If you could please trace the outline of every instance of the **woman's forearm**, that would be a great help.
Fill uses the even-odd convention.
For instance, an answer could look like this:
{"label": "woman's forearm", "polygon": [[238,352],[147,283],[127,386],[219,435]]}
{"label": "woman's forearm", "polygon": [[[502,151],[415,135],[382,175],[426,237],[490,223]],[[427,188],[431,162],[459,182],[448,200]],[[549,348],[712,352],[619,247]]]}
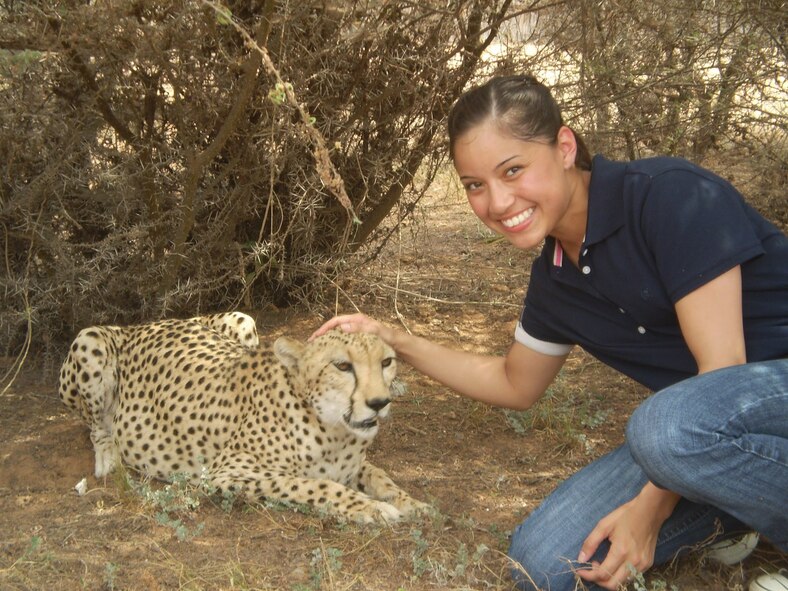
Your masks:
{"label": "woman's forearm", "polygon": [[420,337],[393,330],[384,336],[397,352],[400,358],[418,370],[459,393],[476,400],[496,406],[514,409],[528,408],[540,398],[563,364],[563,358],[545,358],[531,354],[520,345],[515,345],[507,356],[492,356],[452,349]]}

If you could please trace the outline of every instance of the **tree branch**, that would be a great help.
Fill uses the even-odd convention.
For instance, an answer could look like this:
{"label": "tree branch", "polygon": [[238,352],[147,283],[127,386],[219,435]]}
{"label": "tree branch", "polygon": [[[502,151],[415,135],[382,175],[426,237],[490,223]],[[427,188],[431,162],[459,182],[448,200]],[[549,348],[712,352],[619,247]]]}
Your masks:
{"label": "tree branch", "polygon": [[[188,238],[194,226],[196,218],[195,209],[199,184],[205,168],[220,152],[228,140],[236,130],[257,86],[257,74],[262,60],[261,53],[252,51],[242,65],[242,76],[239,91],[236,99],[215,137],[205,149],[192,155],[189,159],[184,174],[183,194],[180,209],[180,222],[173,240],[173,248],[167,263],[160,291],[161,296],[174,286],[179,272],[183,264]],[[266,43],[270,30],[271,17],[274,9],[275,0],[266,0],[264,17],[258,26],[255,43],[259,45]]]}

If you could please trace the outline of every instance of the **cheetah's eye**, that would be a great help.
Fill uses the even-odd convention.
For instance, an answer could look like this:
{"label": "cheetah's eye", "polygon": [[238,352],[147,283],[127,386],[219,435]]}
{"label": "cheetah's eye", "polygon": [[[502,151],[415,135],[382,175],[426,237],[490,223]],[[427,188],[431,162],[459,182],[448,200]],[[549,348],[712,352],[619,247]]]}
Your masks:
{"label": "cheetah's eye", "polygon": [[392,364],[393,360],[394,359],[390,357],[382,360],[381,364],[383,368],[387,368],[388,367]]}
{"label": "cheetah's eye", "polygon": [[352,363],[348,362],[336,362],[334,364],[336,368],[343,372],[349,372],[353,371],[353,367]]}

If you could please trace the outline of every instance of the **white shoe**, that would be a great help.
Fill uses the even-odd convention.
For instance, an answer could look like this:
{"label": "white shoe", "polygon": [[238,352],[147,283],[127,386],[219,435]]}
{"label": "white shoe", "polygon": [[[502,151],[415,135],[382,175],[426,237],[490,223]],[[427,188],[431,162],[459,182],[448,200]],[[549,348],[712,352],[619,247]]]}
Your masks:
{"label": "white shoe", "polygon": [[788,591],[788,578],[786,575],[788,572],[784,569],[775,573],[769,573],[761,575],[750,583],[749,587],[749,591]]}
{"label": "white shoe", "polygon": [[751,532],[741,537],[728,539],[710,545],[706,550],[706,556],[711,559],[726,565],[733,565],[742,561],[750,555],[756,547],[759,540],[759,534],[755,532]]}

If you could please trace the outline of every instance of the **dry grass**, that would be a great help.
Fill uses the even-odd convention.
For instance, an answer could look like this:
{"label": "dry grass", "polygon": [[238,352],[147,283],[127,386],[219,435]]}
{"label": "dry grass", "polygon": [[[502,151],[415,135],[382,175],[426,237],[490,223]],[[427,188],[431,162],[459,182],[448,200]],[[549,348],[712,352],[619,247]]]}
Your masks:
{"label": "dry grass", "polygon": [[[56,400],[54,372],[35,375],[28,364],[0,401],[0,435],[5,441],[0,460],[0,590],[164,590],[413,591],[464,589],[503,591],[511,589],[506,551],[509,531],[567,475],[620,442],[627,417],[647,392],[581,353],[575,353],[549,398],[530,415],[505,413],[461,398],[406,367],[400,373],[409,391],[396,402],[391,422],[384,424],[369,456],[415,497],[433,504],[441,514],[426,519],[387,527],[358,527],[293,507],[237,503],[233,507],[184,488],[183,494],[199,500],[199,506],[182,505],[164,512],[160,484],[140,482],[122,475],[99,482],[88,475],[88,493],[79,497],[72,487],[92,470],[92,454],[86,429]],[[448,178],[378,261],[356,269],[354,278],[337,285],[337,311],[360,309],[450,345],[475,350],[504,352],[510,341],[531,260],[490,237],[473,219]],[[675,586],[683,591],[740,591],[756,573],[786,565],[786,556],[762,543],[754,557],[733,568],[708,563],[700,554],[649,573],[642,584],[649,591]],[[313,311],[259,309],[258,329],[272,336],[285,332],[305,338],[322,320]]]}

